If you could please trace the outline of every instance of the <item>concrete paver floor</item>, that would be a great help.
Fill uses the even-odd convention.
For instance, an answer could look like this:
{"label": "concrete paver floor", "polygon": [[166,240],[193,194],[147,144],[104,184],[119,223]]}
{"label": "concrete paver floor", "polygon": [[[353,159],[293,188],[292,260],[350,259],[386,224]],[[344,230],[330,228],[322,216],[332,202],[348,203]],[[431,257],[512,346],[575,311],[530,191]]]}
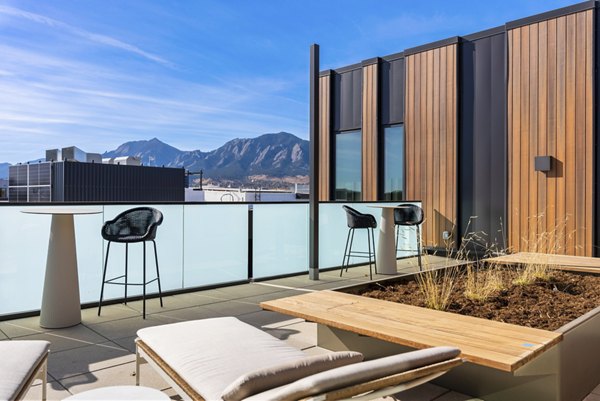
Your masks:
{"label": "concrete paver floor", "polygon": [[[60,400],[72,394],[100,387],[115,385],[134,385],[135,349],[134,342],[137,330],[141,328],[187,320],[224,316],[234,316],[267,332],[310,354],[328,352],[316,346],[316,325],[273,312],[261,310],[259,302],[300,294],[306,292],[338,287],[368,281],[369,266],[360,266],[349,269],[341,278],[338,270],[320,273],[320,281],[312,281],[305,275],[169,296],[164,298],[164,308],[159,307],[158,299],[147,300],[147,319],[141,319],[141,301],[104,306],[102,310],[102,316],[98,317],[96,308],[82,310],[82,324],[70,328],[50,330],[39,327],[39,316],[0,322],[0,341],[38,339],[51,341],[48,375],[48,400]],[[460,401],[472,399],[468,396],[428,383],[398,395],[397,399],[404,401]],[[148,365],[142,365],[141,384],[164,391],[174,400],[180,399],[164,380]],[[407,273],[417,270],[415,260],[399,260],[398,272]],[[26,396],[27,400],[41,400],[41,383],[33,386]],[[588,397],[588,401],[600,400],[600,388]],[[442,263],[441,258],[429,257],[428,263]]]}

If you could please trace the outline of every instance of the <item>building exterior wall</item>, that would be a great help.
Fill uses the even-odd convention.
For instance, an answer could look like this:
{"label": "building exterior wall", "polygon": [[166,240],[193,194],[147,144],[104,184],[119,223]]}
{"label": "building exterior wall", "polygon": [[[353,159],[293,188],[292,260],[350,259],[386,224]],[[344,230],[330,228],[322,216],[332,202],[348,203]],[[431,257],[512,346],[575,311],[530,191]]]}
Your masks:
{"label": "building exterior wall", "polygon": [[[589,1],[516,21],[472,35],[448,39],[328,72],[321,76],[321,172],[321,201],[335,199],[336,134],[345,130],[361,130],[362,201],[383,199],[382,188],[384,150],[382,144],[385,129],[392,124],[404,124],[404,183],[403,199],[422,200],[426,218],[423,231],[424,245],[431,247],[457,246],[466,232],[485,233],[484,243],[516,251],[539,251],[591,256],[599,252],[600,227],[593,205],[599,205],[600,163],[596,155],[595,128],[597,71],[597,2]],[[536,156],[552,156],[552,169],[548,172],[534,171]],[[401,79],[389,74],[392,70],[403,74]],[[451,233],[451,240],[445,242],[443,232]]]}
{"label": "building exterior wall", "polygon": [[[456,238],[457,210],[456,206],[457,188],[456,172],[457,154],[457,43],[406,56],[406,87],[405,110],[406,153],[406,195],[408,199],[417,199],[422,200],[426,218],[423,225],[423,242],[426,246],[437,247],[448,247]],[[443,232],[448,232],[451,237],[449,242],[444,241]]]}
{"label": "building exterior wall", "polygon": [[[593,39],[593,10],[587,10],[522,26],[508,30],[508,48],[509,68],[508,89],[509,245],[515,251],[523,250],[544,252],[551,251],[575,255],[592,255],[593,159]],[[553,164],[551,172],[534,171],[534,156],[552,156]]]}

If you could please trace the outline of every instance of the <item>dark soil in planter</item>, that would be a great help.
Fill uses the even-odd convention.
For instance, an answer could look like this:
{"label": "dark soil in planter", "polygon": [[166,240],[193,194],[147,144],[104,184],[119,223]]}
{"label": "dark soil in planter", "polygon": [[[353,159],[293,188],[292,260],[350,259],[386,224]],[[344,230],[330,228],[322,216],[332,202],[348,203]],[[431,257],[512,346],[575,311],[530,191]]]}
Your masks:
{"label": "dark soil in planter", "polygon": [[[548,330],[555,330],[600,305],[600,276],[557,271],[553,271],[550,281],[539,281],[530,285],[506,285],[504,289],[498,291],[485,301],[473,301],[464,296],[466,276],[459,278],[453,290],[447,312],[456,313],[524,326]],[[426,307],[423,294],[414,280],[403,279],[390,285],[373,284],[353,293],[374,298],[417,306]],[[509,277],[505,282],[513,283]],[[514,272],[505,272],[507,276]]]}

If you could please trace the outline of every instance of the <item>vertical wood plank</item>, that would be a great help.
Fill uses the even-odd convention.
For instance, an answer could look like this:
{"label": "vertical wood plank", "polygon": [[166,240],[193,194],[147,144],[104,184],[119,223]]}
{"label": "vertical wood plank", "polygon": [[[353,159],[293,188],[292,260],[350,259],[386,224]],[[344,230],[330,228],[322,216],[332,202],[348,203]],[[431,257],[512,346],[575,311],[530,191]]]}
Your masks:
{"label": "vertical wood plank", "polygon": [[585,60],[586,66],[586,81],[585,86],[586,96],[586,120],[585,169],[586,173],[585,192],[586,199],[585,204],[585,256],[593,256],[593,190],[593,179],[594,175],[593,156],[593,142],[594,128],[593,124],[594,120],[593,113],[593,91],[594,79],[593,64],[594,28],[593,21],[594,15],[592,10],[588,10],[585,17],[586,31],[586,56]]}
{"label": "vertical wood plank", "polygon": [[447,68],[447,55],[450,51],[447,46],[440,49],[440,63],[439,98],[442,103],[439,108],[440,112],[439,120],[440,122],[440,150],[439,154],[440,160],[440,187],[439,206],[440,210],[444,211],[448,210],[446,199],[446,194],[451,186],[447,181],[445,175],[445,169],[448,162],[446,150],[448,146],[447,135],[448,128],[447,115],[447,107],[445,107],[447,96],[448,80],[450,79]]}
{"label": "vertical wood plank", "polygon": [[331,162],[330,157],[330,144],[331,140],[330,123],[330,76],[324,76],[319,78],[319,97],[320,95],[319,126],[320,155],[319,160],[319,197],[321,201],[326,201],[330,200],[330,184],[331,174],[330,166]]}
{"label": "vertical wood plank", "polygon": [[530,218],[529,211],[529,175],[530,171],[529,154],[529,78],[530,71],[529,66],[529,26],[526,26],[521,29],[521,85],[520,89],[521,105],[521,120],[519,138],[521,145],[520,163],[521,165],[520,188],[521,197],[519,201],[520,223],[521,227],[520,238],[521,248],[527,249],[527,243],[530,236],[529,227],[529,222]]}
{"label": "vertical wood plank", "polygon": [[[547,80],[548,95],[547,112],[547,123],[548,129],[547,142],[548,154],[557,160],[556,145],[556,134],[557,120],[556,105],[557,71],[556,67],[557,41],[556,19],[552,19],[547,22],[548,28],[547,55],[547,70],[548,75]],[[557,171],[556,160],[551,172],[547,177],[547,186],[546,193],[547,205],[546,232],[549,233],[556,229],[556,193]],[[556,237],[550,235],[548,247],[550,252],[554,252],[556,248]]]}
{"label": "vertical wood plank", "polygon": [[509,164],[511,167],[509,174],[509,220],[508,224],[509,234],[509,248],[516,253],[520,250],[520,241],[519,237],[520,227],[519,207],[520,191],[520,142],[518,138],[520,126],[520,30],[516,29],[509,31],[509,86],[511,94],[508,125]]}
{"label": "vertical wood plank", "polygon": [[556,77],[557,93],[556,111],[557,119],[557,132],[556,151],[559,167],[556,191],[556,196],[557,242],[558,240],[557,249],[560,253],[566,253],[566,221],[565,202],[566,198],[565,189],[566,165],[565,154],[566,123],[565,119],[566,105],[566,17],[561,17],[557,19],[557,43],[556,47],[557,55],[557,73]]}
{"label": "vertical wood plank", "polygon": [[447,156],[446,160],[447,164],[446,169],[449,172],[448,181],[451,186],[452,190],[447,192],[445,217],[445,229],[455,236],[456,212],[456,198],[457,194],[456,187],[456,169],[457,141],[456,137],[457,133],[456,108],[457,100],[457,74],[456,70],[457,54],[457,45],[448,46],[449,52],[447,59],[448,70],[450,78],[447,82],[447,96],[446,100],[447,118],[447,130],[445,134],[447,135]]}
{"label": "vertical wood plank", "polygon": [[585,184],[586,180],[585,161],[585,152],[586,106],[585,108],[586,94],[585,88],[586,80],[586,68],[585,64],[586,54],[586,36],[585,13],[579,13],[575,15],[576,25],[575,29],[576,33],[575,83],[575,174],[575,203],[574,207],[575,221],[575,247],[574,251],[576,255],[583,256],[585,251],[585,209],[586,205],[585,198]]}
{"label": "vertical wood plank", "polygon": [[[548,79],[547,68],[547,50],[548,45],[547,34],[547,22],[543,21],[538,24],[539,28],[538,47],[537,55],[538,59],[538,100],[537,104],[538,116],[538,129],[537,133],[538,143],[538,155],[548,155],[547,140],[548,136],[547,111],[548,98],[547,83]],[[547,225],[548,213],[546,192],[547,184],[547,174],[542,172],[536,172],[537,178],[537,187],[538,201],[537,208],[540,218],[538,222],[537,233],[541,236],[546,231]],[[549,247],[548,240],[546,239],[539,242],[540,247],[539,252],[545,253],[549,252]]]}
{"label": "vertical wood plank", "polygon": [[539,68],[538,59],[539,55],[538,32],[539,24],[533,24],[530,26],[529,39],[529,98],[529,130],[529,153],[527,158],[529,165],[528,172],[528,176],[530,191],[529,190],[528,217],[529,221],[528,248],[531,251],[538,252],[539,239],[537,230],[540,217],[542,211],[538,209],[538,177],[540,173],[536,172],[534,168],[534,158],[539,154],[538,149],[538,82]]}
{"label": "vertical wood plank", "polygon": [[566,196],[565,205],[567,221],[567,247],[566,252],[571,255],[575,255],[576,233],[576,216],[574,212],[576,203],[576,175],[575,166],[576,149],[575,145],[576,139],[576,103],[576,16],[572,14],[566,17],[566,98],[565,102],[566,106],[565,118],[566,120],[565,141],[566,147],[565,192]]}

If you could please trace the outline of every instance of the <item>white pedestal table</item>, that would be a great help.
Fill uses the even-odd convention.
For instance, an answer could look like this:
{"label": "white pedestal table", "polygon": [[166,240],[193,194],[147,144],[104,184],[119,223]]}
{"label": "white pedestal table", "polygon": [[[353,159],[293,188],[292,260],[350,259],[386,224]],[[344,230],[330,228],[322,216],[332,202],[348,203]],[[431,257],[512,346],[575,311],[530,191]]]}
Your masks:
{"label": "white pedestal table", "polygon": [[51,208],[34,208],[22,210],[23,213],[52,215],[52,219],[49,240],[44,284],[40,317],[40,326],[46,328],[62,328],[76,325],[81,322],[81,310],[78,275],[76,247],[73,215],[100,214],[102,209],[53,207]]}
{"label": "white pedestal table", "polygon": [[396,250],[395,235],[394,210],[401,208],[408,207],[408,205],[369,205],[369,207],[378,208],[382,209],[381,220],[376,254],[377,274],[397,274]]}

